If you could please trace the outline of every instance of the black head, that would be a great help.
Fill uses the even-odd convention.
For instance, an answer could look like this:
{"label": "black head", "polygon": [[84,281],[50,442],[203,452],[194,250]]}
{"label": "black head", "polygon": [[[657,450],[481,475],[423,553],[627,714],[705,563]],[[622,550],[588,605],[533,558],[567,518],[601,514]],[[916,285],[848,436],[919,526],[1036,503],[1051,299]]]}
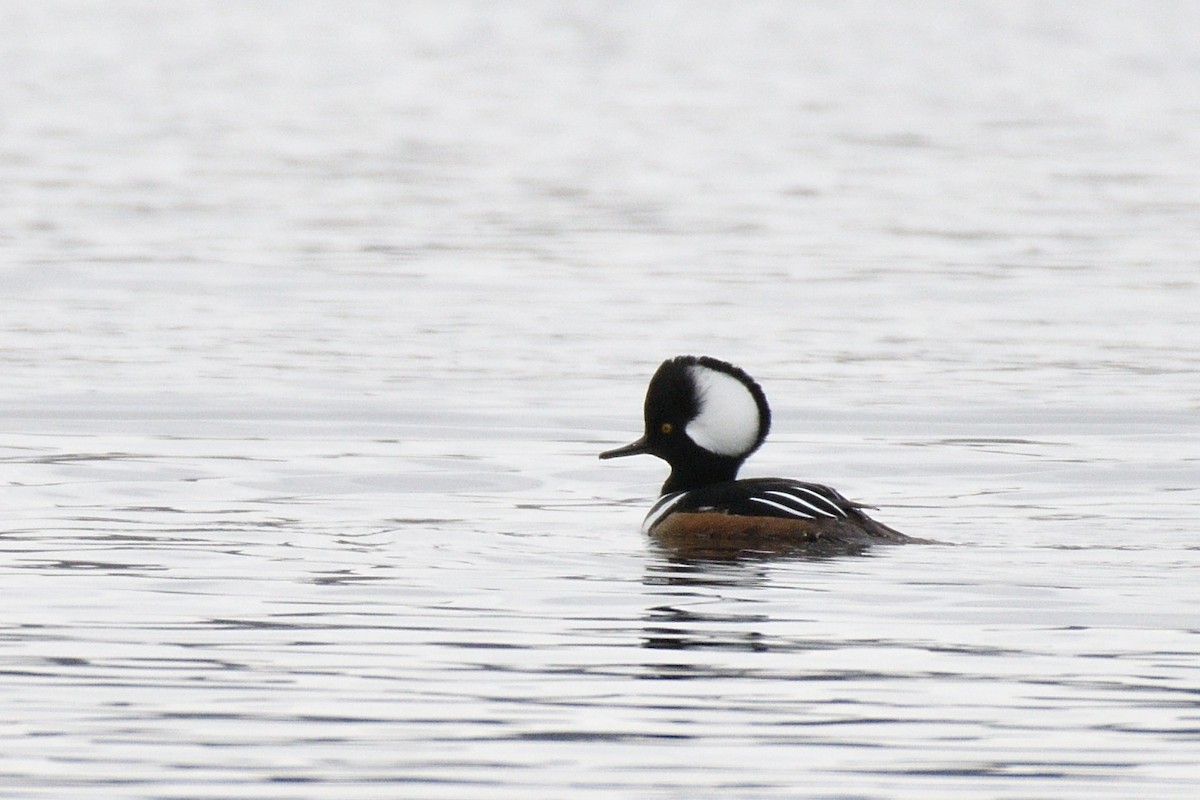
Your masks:
{"label": "black head", "polygon": [[751,377],[738,367],[710,357],[680,356],[663,362],[651,380],[644,405],[645,432],[642,438],[626,446],[601,453],[604,459],[644,453],[656,455],[671,464],[672,472],[662,491],[666,493],[734,479],[742,462],[762,444],[770,428],[770,411],[763,391]]}

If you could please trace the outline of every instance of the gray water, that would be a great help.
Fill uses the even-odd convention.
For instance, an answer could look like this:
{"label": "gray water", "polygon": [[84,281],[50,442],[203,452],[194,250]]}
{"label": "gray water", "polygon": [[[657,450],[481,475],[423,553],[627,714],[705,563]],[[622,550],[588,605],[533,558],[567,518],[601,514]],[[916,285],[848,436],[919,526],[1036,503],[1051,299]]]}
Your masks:
{"label": "gray water", "polygon": [[[1,3],[0,88],[0,586],[0,798],[1191,797],[1200,778],[1197,315],[1200,294],[1200,6],[1189,3],[139,3]],[[666,469],[651,458],[599,463],[595,453],[636,436],[645,381],[663,357],[705,352],[740,363],[763,383],[775,411],[774,435],[743,472],[829,482],[899,529],[948,544],[877,549],[863,558],[684,561],[637,531]]]}

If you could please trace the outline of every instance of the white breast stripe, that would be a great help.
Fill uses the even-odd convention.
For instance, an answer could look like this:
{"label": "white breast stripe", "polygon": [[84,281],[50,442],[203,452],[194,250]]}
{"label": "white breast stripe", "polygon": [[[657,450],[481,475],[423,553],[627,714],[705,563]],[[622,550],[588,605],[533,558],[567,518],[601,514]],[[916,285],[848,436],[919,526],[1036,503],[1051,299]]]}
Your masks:
{"label": "white breast stripe", "polygon": [[643,533],[647,533],[663,518],[668,515],[675,506],[686,496],[687,492],[677,492],[672,495],[666,495],[658,500],[648,513],[643,522],[642,529]]}
{"label": "white breast stripe", "polygon": [[[797,496],[786,492],[775,490],[767,490],[765,493],[785,498],[813,511],[824,516],[831,517],[838,516],[822,508],[817,506],[812,503]],[[827,500],[825,505],[829,505]]]}
{"label": "white breast stripe", "polygon": [[794,516],[806,519],[815,519],[810,515],[806,514],[794,508],[759,497],[751,497],[750,500],[756,502],[776,508]]}

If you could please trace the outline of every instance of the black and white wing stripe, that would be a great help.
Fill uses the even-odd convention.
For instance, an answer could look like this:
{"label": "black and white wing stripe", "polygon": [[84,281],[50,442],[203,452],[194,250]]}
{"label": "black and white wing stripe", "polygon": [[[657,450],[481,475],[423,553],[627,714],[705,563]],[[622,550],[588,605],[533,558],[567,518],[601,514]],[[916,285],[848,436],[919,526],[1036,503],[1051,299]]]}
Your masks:
{"label": "black and white wing stripe", "polygon": [[813,487],[800,484],[796,484],[780,489],[761,489],[748,496],[747,501],[781,512],[785,515],[809,519],[829,518],[834,519],[848,517],[843,503],[818,490],[826,487]]}
{"label": "black and white wing stripe", "polygon": [[841,520],[861,517],[859,505],[847,499],[835,490],[823,485],[778,478],[762,478],[726,482],[662,496],[652,507],[643,524],[643,531],[648,532],[666,517],[675,512],[718,513],[746,516],[762,516],[787,519],[819,520]]}

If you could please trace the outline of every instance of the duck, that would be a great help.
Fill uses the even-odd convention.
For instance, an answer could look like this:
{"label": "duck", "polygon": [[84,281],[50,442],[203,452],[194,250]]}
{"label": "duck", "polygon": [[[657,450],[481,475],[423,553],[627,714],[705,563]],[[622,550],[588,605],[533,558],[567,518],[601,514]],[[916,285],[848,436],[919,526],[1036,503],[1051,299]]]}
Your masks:
{"label": "duck", "polygon": [[680,355],[664,361],[651,378],[644,401],[644,433],[635,442],[599,453],[603,460],[646,454],[653,455],[668,463],[671,471],[642,524],[643,532],[664,547],[685,556],[807,553],[817,555],[862,552],[873,544],[928,542],[902,533],[868,516],[865,510],[872,507],[850,500],[830,486],[787,478],[771,477],[737,479],[741,466],[764,442],[771,428],[771,412],[763,389],[746,371],[728,362],[709,356]]}

